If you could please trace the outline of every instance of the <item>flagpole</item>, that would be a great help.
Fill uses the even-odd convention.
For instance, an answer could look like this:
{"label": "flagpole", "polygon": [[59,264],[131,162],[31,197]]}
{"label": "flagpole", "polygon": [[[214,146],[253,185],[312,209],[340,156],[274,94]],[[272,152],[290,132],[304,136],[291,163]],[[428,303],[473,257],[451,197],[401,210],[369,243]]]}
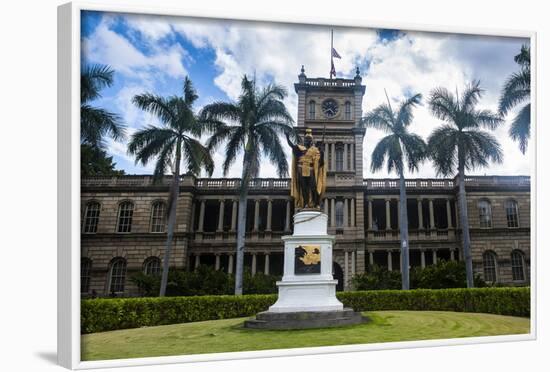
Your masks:
{"label": "flagpole", "polygon": [[332,79],[332,75],[333,57],[333,51],[332,53],[333,47],[333,29],[331,29],[331,45],[330,54],[331,58],[330,71],[330,79]]}

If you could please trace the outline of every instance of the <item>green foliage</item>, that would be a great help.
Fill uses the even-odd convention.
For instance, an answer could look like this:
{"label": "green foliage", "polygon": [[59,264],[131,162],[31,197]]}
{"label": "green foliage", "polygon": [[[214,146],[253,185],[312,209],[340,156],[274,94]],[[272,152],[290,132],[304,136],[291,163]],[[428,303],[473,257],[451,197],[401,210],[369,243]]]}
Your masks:
{"label": "green foliage", "polygon": [[505,287],[503,288],[461,288],[439,289],[389,290],[371,291],[339,292],[338,297],[346,307],[350,307],[357,311],[402,310],[408,310],[419,311],[428,310],[483,313],[528,317],[530,316],[530,287]]}
{"label": "green foliage", "polygon": [[401,289],[401,275],[399,271],[390,271],[384,268],[375,265],[370,267],[368,271],[364,273],[355,275],[352,279],[352,284],[355,289],[360,290],[373,290],[396,289]]}
{"label": "green foliage", "polygon": [[[233,293],[234,289],[234,275],[225,273],[222,271],[216,270],[209,266],[202,265],[193,271],[169,270],[166,296],[193,296],[216,295],[228,295]],[[244,281],[244,292],[248,294],[260,294],[277,293],[276,281],[280,280],[280,276],[270,275],[259,273],[253,276],[249,270],[245,270],[243,275]],[[142,295],[147,296],[155,296],[159,293],[160,283],[160,276],[152,276],[139,272],[131,276],[130,280],[137,285]]]}
{"label": "green foliage", "polygon": [[[467,286],[466,281],[466,271],[464,262],[440,260],[436,265],[430,265],[425,267],[424,269],[418,268],[413,269],[411,273],[411,288],[417,288],[442,289],[445,288],[464,288]],[[474,278],[474,283],[475,287],[486,287],[485,283],[478,274]]]}
{"label": "green foliage", "polygon": [[[250,316],[267,309],[278,299],[275,294],[269,295],[166,297],[152,298],[122,298],[81,300],[81,333],[88,333],[131,328]],[[530,287],[515,288],[507,287],[505,288],[476,288],[470,289],[462,288],[433,290],[429,289],[361,291],[349,292],[338,292],[337,297],[344,305],[358,311],[401,310],[414,310],[419,311],[430,310],[485,313],[526,317],[530,317]]]}
{"label": "green foliage", "polygon": [[[466,288],[466,272],[464,262],[440,260],[436,265],[431,265],[427,266],[423,269],[418,267],[411,270],[410,275],[410,288],[416,288],[436,289],[453,288]],[[352,279],[353,288],[357,290],[373,290],[396,289],[401,289],[401,274],[397,271],[389,271],[385,268],[374,265],[365,273],[355,275]],[[475,287],[484,287],[487,285],[478,274],[474,278]]]}
{"label": "green foliage", "polygon": [[125,174],[124,170],[115,170],[116,163],[113,162],[113,156],[107,156],[107,153],[102,149],[85,144],[81,144],[81,177],[100,176],[119,176]]}

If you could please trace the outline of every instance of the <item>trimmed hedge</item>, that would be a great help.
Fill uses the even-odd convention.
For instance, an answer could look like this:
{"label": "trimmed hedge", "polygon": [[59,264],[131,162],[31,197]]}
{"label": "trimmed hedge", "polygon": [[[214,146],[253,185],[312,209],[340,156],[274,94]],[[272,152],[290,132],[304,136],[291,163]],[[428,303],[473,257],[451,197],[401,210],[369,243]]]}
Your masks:
{"label": "trimmed hedge", "polygon": [[[146,298],[94,299],[81,301],[81,333],[88,333],[131,328],[250,316],[265,310],[276,301],[277,295],[246,295],[242,296],[209,296]],[[486,313],[530,317],[530,287],[508,288],[442,289],[438,290],[420,289],[406,291],[398,290],[388,290],[340,292],[336,295],[345,307],[350,307],[357,311],[398,310],[431,310]]]}

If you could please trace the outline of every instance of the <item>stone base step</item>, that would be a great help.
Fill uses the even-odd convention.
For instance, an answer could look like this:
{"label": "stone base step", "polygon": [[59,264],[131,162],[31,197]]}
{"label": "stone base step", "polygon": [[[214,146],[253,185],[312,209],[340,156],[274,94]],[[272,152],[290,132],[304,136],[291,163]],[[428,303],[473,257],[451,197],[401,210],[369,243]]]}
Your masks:
{"label": "stone base step", "polygon": [[264,312],[258,313],[255,319],[245,320],[244,328],[261,329],[276,329],[281,330],[319,328],[335,327],[358,324],[362,323],[368,320],[367,318],[362,316],[360,312],[354,312],[352,309],[346,308],[340,311],[289,312],[284,313]]}

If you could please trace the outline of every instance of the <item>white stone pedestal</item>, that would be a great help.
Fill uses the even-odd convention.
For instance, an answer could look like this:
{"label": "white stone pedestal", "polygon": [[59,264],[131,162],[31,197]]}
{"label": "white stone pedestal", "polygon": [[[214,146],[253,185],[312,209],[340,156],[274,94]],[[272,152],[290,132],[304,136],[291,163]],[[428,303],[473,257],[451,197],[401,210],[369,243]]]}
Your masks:
{"label": "white stone pedestal", "polygon": [[[294,233],[290,236],[281,237],[285,243],[284,260],[284,274],[282,280],[277,283],[279,294],[277,302],[268,309],[269,313],[336,311],[343,311],[343,305],[336,297],[336,289],[337,281],[332,278],[332,248],[334,237],[327,234],[327,215],[315,210],[300,211],[294,215]],[[320,273],[310,274],[295,274],[295,248],[304,245],[315,245],[320,247]]]}

